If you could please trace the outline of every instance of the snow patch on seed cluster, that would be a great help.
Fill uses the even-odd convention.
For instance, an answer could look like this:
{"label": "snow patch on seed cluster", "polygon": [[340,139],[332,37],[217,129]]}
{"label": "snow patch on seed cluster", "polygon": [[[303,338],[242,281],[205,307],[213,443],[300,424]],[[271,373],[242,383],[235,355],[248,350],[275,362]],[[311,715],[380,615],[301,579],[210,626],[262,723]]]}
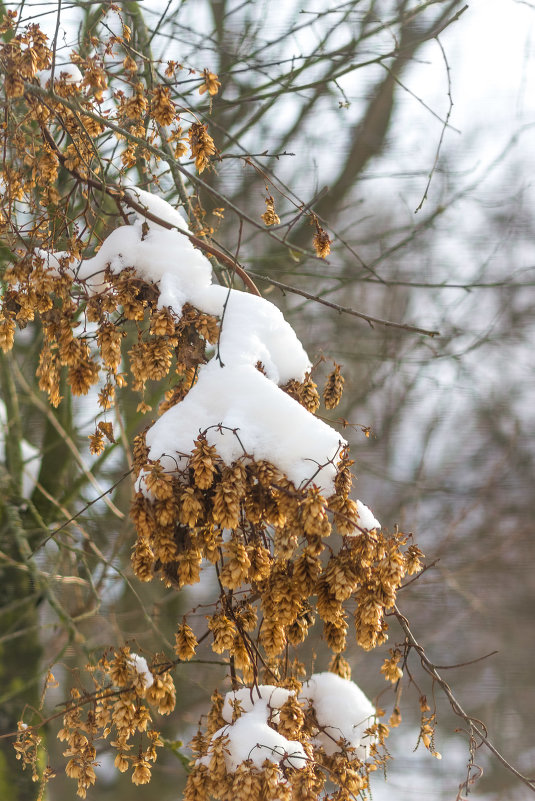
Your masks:
{"label": "snow patch on seed cluster", "polygon": [[[222,714],[226,724],[212,735],[212,744],[221,737],[226,737],[225,760],[227,771],[233,773],[241,763],[249,760],[260,770],[265,760],[299,769],[305,767],[308,758],[301,742],[289,740],[277,732],[273,726],[278,723],[280,707],[296,692],[271,685],[259,685],[251,688],[243,688],[226,694]],[[323,747],[327,754],[331,755],[348,747],[355,749],[357,758],[365,760],[371,740],[365,732],[375,719],[375,708],[356,684],[331,673],[326,672],[313,675],[303,687],[298,699],[304,707],[311,705],[320,729],[311,744]],[[209,755],[200,759],[199,763],[209,765],[211,759]],[[236,708],[241,714],[233,723]]]}
{"label": "snow patch on seed cluster", "polygon": [[184,399],[164,413],[147,433],[146,439],[151,459],[159,459],[166,470],[172,471],[185,468],[195,440],[201,432],[205,432],[208,443],[214,446],[225,463],[229,465],[245,455],[257,461],[264,459],[276,465],[297,487],[310,479],[327,493],[331,492],[335,471],[334,461],[343,442],[338,433],[308,412],[296,401],[280,390],[275,384],[250,365],[226,366],[222,369],[215,359],[200,370],[198,381]]}
{"label": "snow patch on seed cluster", "polygon": [[376,710],[361,689],[353,682],[330,672],[323,672],[312,676],[303,686],[300,698],[309,700],[315,712],[320,729],[314,743],[323,748],[328,756],[340,750],[338,743],[341,740],[356,750],[357,757],[363,760],[367,757],[368,747],[371,741],[364,733],[373,722]]}
{"label": "snow patch on seed cluster", "polygon": [[367,506],[359,500],[356,501],[357,508],[358,524],[360,528],[368,531],[372,531],[377,529],[381,529],[381,525]]}
{"label": "snow patch on seed cluster", "polygon": [[[147,212],[179,229],[168,230],[139,214],[133,226],[118,229],[104,243],[96,257],[80,265],[79,276],[89,278],[109,265],[114,272],[133,265],[142,278],[160,283],[159,306],[169,306],[178,314],[186,301],[204,312],[222,318],[217,357],[200,369],[197,383],[182,402],[165,412],[147,434],[150,459],[159,459],[170,470],[183,467],[199,434],[206,431],[207,438],[227,465],[244,456],[271,461],[298,486],[312,480],[326,493],[332,493],[336,457],[345,442],[336,431],[308,412],[278,387],[291,379],[302,380],[310,367],[310,361],[296,334],[275,305],[260,297],[212,284],[211,268],[208,261],[179,230],[188,231],[187,224],[182,215],[163,200],[139,189],[131,189],[132,196]],[[255,368],[260,361],[266,375]]]}
{"label": "snow patch on seed cluster", "polygon": [[143,686],[147,689],[153,685],[154,681],[153,675],[149,668],[145,657],[143,657],[135,653],[131,653],[129,656],[129,661],[137,673],[142,676]]}
{"label": "snow patch on seed cluster", "polygon": [[[198,371],[198,381],[183,401],[166,411],[147,434],[150,460],[160,459],[168,470],[183,468],[199,434],[204,433],[225,463],[230,464],[241,457],[267,460],[279,468],[300,488],[311,481],[327,496],[333,493],[337,455],[346,442],[335,430],[310,413],[279,388],[293,378],[301,382],[312,365],[293,329],[275,305],[255,295],[213,284],[210,263],[188,238],[189,227],[182,214],[161,198],[137,188],[128,188],[125,193],[144,210],[136,210],[133,224],[116,229],[105,239],[96,255],[70,268],[92,293],[105,289],[105,269],[117,274],[126,268],[134,268],[139,278],[157,284],[160,292],[158,306],[168,307],[179,316],[185,303],[221,319],[221,331],[216,356]],[[362,528],[370,529],[381,527],[362,503],[359,512]],[[49,267],[58,271],[62,254],[43,254]],[[150,219],[147,215],[175,227],[170,230]],[[143,478],[138,485],[145,491]],[[259,362],[264,372],[257,369]]]}

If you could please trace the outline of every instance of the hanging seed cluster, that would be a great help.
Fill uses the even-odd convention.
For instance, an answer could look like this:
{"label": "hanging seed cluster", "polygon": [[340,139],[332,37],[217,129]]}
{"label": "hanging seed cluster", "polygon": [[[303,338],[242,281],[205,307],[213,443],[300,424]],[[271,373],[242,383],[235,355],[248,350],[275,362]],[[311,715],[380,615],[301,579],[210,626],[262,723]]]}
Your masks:
{"label": "hanging seed cluster", "polygon": [[[224,464],[204,433],[199,436],[184,469],[167,472],[158,461],[150,461],[143,433],[135,440],[134,459],[141,486],[131,508],[138,535],[132,556],[133,570],[142,582],[159,578],[166,586],[179,589],[199,581],[202,570],[214,565],[218,597],[207,617],[202,639],[208,638],[212,651],[228,660],[234,685],[256,686],[260,681],[297,690],[306,672],[297,651],[318,619],[321,624],[323,640],[332,653],[329,670],[348,680],[352,672],[343,654],[351,636],[367,651],[388,639],[385,612],[394,605],[397,591],[404,577],[419,570],[421,552],[401,534],[389,536],[379,530],[368,531],[360,527],[356,504],[350,497],[353,478],[348,448],[340,453],[332,496],[325,498],[313,484],[299,489],[273,464],[244,457],[231,465]],[[185,793],[186,801],[239,798],[348,799],[367,793],[370,773],[384,767],[389,756],[384,744],[390,727],[378,721],[370,727],[367,759],[340,743],[340,751],[328,756],[317,744],[318,723],[312,711],[293,696],[269,721],[269,726],[289,740],[300,742],[308,758],[305,767],[296,768],[291,762],[266,760],[260,768],[247,760],[231,771],[225,758],[229,748],[224,735],[213,737],[225,724],[221,714],[223,697],[214,693],[211,710],[192,743],[194,758]],[[198,653],[198,637],[185,617],[176,630],[175,654],[186,662]],[[319,405],[319,393],[310,375],[301,383],[294,381],[284,388],[307,408]],[[399,678],[401,654],[396,650],[383,668],[384,677],[393,682]],[[326,386],[340,393],[337,365]]]}
{"label": "hanging seed cluster", "polygon": [[133,784],[145,784],[150,781],[152,767],[157,758],[157,748],[163,746],[158,732],[153,726],[154,711],[161,715],[168,715],[175,708],[176,696],[174,684],[169,672],[152,666],[155,674],[139,672],[136,668],[137,655],[132,655],[127,645],[110,655],[104,655],[96,666],[85,667],[93,679],[94,690],[90,693],[74,687],[63,717],[63,725],[58,734],[58,739],[65,743],[64,756],[69,758],[66,767],[66,774],[77,781],[77,795],[85,799],[87,789],[95,783],[96,748],[102,740],[108,741],[115,753],[115,767],[122,773],[130,771]]}
{"label": "hanging seed cluster", "polygon": [[[77,796],[84,798],[97,779],[95,769],[99,764],[97,753],[105,742],[113,750],[115,767],[122,773],[129,772],[133,783],[138,785],[150,782],[152,768],[157,758],[157,749],[163,745],[160,735],[153,722],[154,715],[168,715],[175,709],[176,691],[169,669],[173,666],[160,654],[155,655],[149,668],[145,659],[131,652],[127,645],[111,653],[104,654],[97,664],[86,665],[85,671],[92,684],[91,690],[79,685],[71,689],[70,698],[64,705],[62,724],[57,736],[64,745],[63,756],[67,758],[65,770],[68,777],[77,782]],[[34,726],[28,726],[21,721],[14,748],[24,767],[31,767],[33,781],[40,784],[40,799],[43,795],[47,782],[57,774],[50,766],[41,767],[39,748],[42,739]],[[49,673],[45,690],[52,686],[57,687],[53,675]],[[138,669],[139,660],[146,669]]]}
{"label": "hanging seed cluster", "polygon": [[[69,54],[70,64],[65,68],[54,59],[50,40],[35,22],[24,27],[18,23],[16,12],[9,11],[0,17],[0,56],[2,124],[0,128],[0,145],[3,156],[0,204],[0,238],[11,250],[16,262],[29,252],[60,251],[71,265],[79,261],[92,236],[100,242],[107,236],[106,222],[116,228],[117,220],[126,221],[119,190],[115,202],[104,197],[105,186],[121,185],[123,177],[134,167],[144,173],[144,181],[158,183],[159,160],[158,149],[173,152],[175,159],[188,154],[200,172],[210,167],[218,152],[206,125],[198,122],[195,114],[174,102],[169,86],[147,79],[145,59],[130,46],[131,32],[118,5],[111,3],[102,6],[99,34]],[[33,320],[31,292],[17,307],[17,298],[5,306],[0,316],[0,346],[9,349],[15,325]],[[87,353],[69,355],[80,366],[80,377],[72,383],[81,391],[95,380],[95,370]],[[216,75],[204,69],[204,83],[199,86],[199,99],[206,90],[212,98],[221,86]],[[159,64],[167,79],[179,84],[182,66],[172,61]],[[48,292],[36,271],[33,288],[39,296]],[[28,279],[29,263],[21,267]],[[54,78],[46,74],[54,64]],[[103,117],[102,103],[109,104]]]}
{"label": "hanging seed cluster", "polygon": [[[151,82],[147,87],[144,58],[135,59],[130,44],[131,30],[122,20],[119,8],[111,4],[101,12],[103,17],[118,15],[123,35],[114,34],[91,41],[92,54],[88,56],[72,51],[69,59],[78,69],[79,80],[73,80],[69,68],[64,73],[59,65],[54,71],[54,90],[57,96],[66,100],[75,99],[81,105],[81,113],[49,96],[45,98],[27,95],[27,83],[33,81],[40,71],[49,69],[53,61],[48,39],[37,24],[31,24],[0,46],[0,57],[5,75],[5,96],[11,101],[10,108],[17,99],[24,98],[36,120],[43,128],[48,146],[39,157],[44,170],[48,161],[49,177],[55,180],[60,162],[70,171],[85,179],[102,173],[103,164],[91,140],[105,131],[105,120],[100,121],[102,103],[106,96],[112,97],[115,105],[114,122],[123,129],[123,133],[116,133],[117,140],[123,143],[120,158],[122,168],[127,169],[139,165],[139,159],[151,160],[153,153],[148,147],[166,142],[173,145],[176,159],[188,152],[185,141],[189,140],[191,155],[200,173],[209,165],[217,150],[206,126],[193,120],[186,134],[183,130],[181,116],[168,86]],[[204,69],[205,83],[199,87],[199,94],[209,91],[210,96],[216,95],[220,85],[216,75]],[[0,33],[9,35],[15,28],[17,16],[9,12],[0,24]],[[64,147],[59,147],[53,134],[57,129],[57,113],[60,125],[70,136]],[[174,62],[162,64],[167,79],[174,78],[183,68]],[[53,187],[50,199],[57,199],[57,192]],[[17,132],[24,133],[24,124]]]}
{"label": "hanging seed cluster", "polygon": [[[12,348],[16,327],[22,328],[39,317],[43,330],[43,339],[37,371],[40,389],[47,393],[51,404],[56,407],[62,400],[62,378],[73,395],[85,395],[93,385],[100,384],[98,403],[104,412],[113,405],[117,387],[125,387],[129,381],[131,389],[141,395],[140,411],[148,411],[149,407],[142,400],[147,382],[168,380],[173,387],[169,392],[162,410],[184,397],[198,365],[205,361],[206,343],[216,343],[219,330],[217,320],[185,304],[180,317],[170,310],[157,308],[158,288],[139,280],[132,269],[123,270],[118,276],[106,270],[102,291],[89,293],[81,282],[77,282],[75,291],[73,273],[68,268],[68,258],[63,259],[63,266],[56,274],[46,267],[42,256],[26,255],[5,271],[4,277],[7,287],[2,299],[0,315],[0,345],[5,352]],[[100,423],[91,440],[91,451],[99,454],[107,441],[114,442],[110,424]],[[123,342],[132,328],[133,323],[135,340],[125,352]]]}
{"label": "hanging seed cluster", "polygon": [[[343,450],[338,464],[334,494],[325,499],[314,485],[299,489],[271,463],[244,458],[231,465],[224,464],[202,433],[197,440],[184,470],[167,473],[158,462],[149,462],[143,434],[136,439],[134,457],[143,488],[136,493],[131,512],[139,536],[132,555],[133,570],[141,581],[151,581],[156,575],[169,587],[181,588],[199,582],[201,569],[210,563],[216,568],[220,596],[213,614],[207,618],[214,651],[231,659],[245,682],[255,681],[263,665],[268,664],[278,677],[288,648],[303,643],[316,616],[322,621],[324,640],[335,656],[344,652],[350,625],[358,643],[367,650],[386,641],[388,625],[383,614],[395,604],[396,593],[405,575],[419,570],[419,551],[412,546],[405,552],[406,538],[402,535],[387,536],[378,529],[370,532],[360,528],[356,504],[349,496],[352,480],[348,451]],[[187,645],[177,651],[181,659],[194,653]]]}
{"label": "hanging seed cluster", "polygon": [[[49,40],[36,23],[17,28],[17,13],[9,11],[0,21],[0,69],[4,75],[0,143],[3,154],[3,188],[0,198],[0,239],[9,252],[9,263],[1,276],[4,283],[0,304],[0,346],[4,352],[11,350],[16,330],[36,321],[44,332],[37,372],[40,390],[46,392],[52,405],[57,407],[66,391],[78,397],[99,383],[99,406],[104,412],[112,406],[117,388],[128,384],[141,395],[139,411],[150,411],[143,397],[147,382],[169,380],[167,406],[180,400],[193,378],[194,368],[203,362],[206,342],[216,343],[219,331],[215,319],[186,306],[180,317],[157,306],[158,290],[138,280],[132,271],[102,275],[102,290],[95,292],[73,277],[89,246],[103,241],[114,227],[129,221],[119,187],[115,199],[101,195],[104,172],[107,185],[119,184],[130,168],[151,163],[156,170],[159,163],[150,147],[173,147],[176,158],[189,151],[201,171],[208,167],[216,149],[206,126],[197,123],[193,114],[186,132],[168,86],[145,84],[143,59],[136,60],[129,42],[132,34],[117,5],[107,4],[100,19],[117,33],[91,39],[90,56],[70,52],[71,67],[65,72],[56,64],[53,87],[45,86],[42,71],[52,68],[53,55]],[[97,455],[114,436],[98,427],[90,441],[91,452]],[[203,92],[218,93],[218,76],[205,70]],[[105,141],[121,155],[111,161],[103,157],[101,146]],[[168,78],[175,77],[183,68],[173,62],[162,65]],[[113,111],[105,120],[101,115],[104,99],[113,103]],[[129,333],[127,353],[121,344],[134,325],[136,341]],[[106,130],[107,118],[124,133]],[[158,181],[157,174],[146,175],[148,180]],[[57,252],[58,260],[47,255]]]}

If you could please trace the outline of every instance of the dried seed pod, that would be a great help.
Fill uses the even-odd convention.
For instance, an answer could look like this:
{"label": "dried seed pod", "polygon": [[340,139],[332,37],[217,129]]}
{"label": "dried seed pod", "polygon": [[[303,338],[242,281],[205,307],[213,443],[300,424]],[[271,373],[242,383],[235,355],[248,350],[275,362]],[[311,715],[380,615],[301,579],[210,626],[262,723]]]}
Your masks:
{"label": "dried seed pod", "polygon": [[195,483],[199,490],[205,490],[212,486],[216,469],[216,463],[217,455],[215,447],[208,445],[205,435],[201,435],[197,439],[190,458],[190,465],[193,470]]}
{"label": "dried seed pod", "polygon": [[270,226],[275,225],[280,223],[280,219],[275,210],[274,199],[270,194],[265,200],[266,207],[267,207],[266,211],[261,216],[266,226]]}
{"label": "dried seed pod", "polygon": [[194,633],[190,626],[183,620],[179,626],[175,636],[175,652],[179,658],[185,661],[189,661],[195,654],[198,643]]}
{"label": "dried seed pod", "polygon": [[323,259],[325,259],[330,253],[332,241],[327,232],[321,227],[316,218],[315,222],[316,226],[316,232],[313,238],[313,245],[317,256]]}
{"label": "dried seed pod", "polygon": [[325,407],[329,410],[336,408],[340,401],[342,395],[344,382],[345,380],[340,372],[340,365],[335,363],[334,368],[329,375],[326,382],[323,395]]}

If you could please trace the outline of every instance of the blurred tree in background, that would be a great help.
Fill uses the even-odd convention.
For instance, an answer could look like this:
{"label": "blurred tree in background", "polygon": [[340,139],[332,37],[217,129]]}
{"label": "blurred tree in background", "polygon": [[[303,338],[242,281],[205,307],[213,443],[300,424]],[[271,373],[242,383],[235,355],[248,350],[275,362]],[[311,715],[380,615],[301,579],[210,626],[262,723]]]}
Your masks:
{"label": "blurred tree in background", "polygon": [[[335,362],[342,365],[346,391],[336,412],[326,412],[353,447],[359,497],[369,500],[385,529],[413,531],[429,569],[399,593],[398,606],[435,665],[457,665],[499,650],[498,655],[443,673],[466,712],[485,722],[490,740],[521,772],[531,776],[534,702],[527,634],[534,620],[532,450],[533,219],[522,177],[504,185],[504,164],[510,172],[522,131],[511,131],[511,142],[466,170],[456,159],[449,43],[468,15],[460,1],[356,0],[345,3],[194,2],[80,2],[0,4],[4,16],[17,12],[3,31],[3,135],[1,268],[4,272],[23,262],[24,251],[66,251],[86,256],[132,213],[105,188],[137,185],[181,206],[220,283],[247,288],[250,280],[285,312],[315,363],[314,380],[321,387]],[[203,620],[215,590],[209,581],[176,592],[159,582],[139,583],[130,565],[135,530],[128,515],[133,489],[131,443],[173,386],[169,378],[147,382],[142,397],[119,380],[105,417],[97,409],[102,383],[75,395],[66,370],[57,373],[62,403],[49,405],[40,358],[48,338],[30,313],[34,298],[22,310],[4,283],[2,345],[9,345],[11,319],[19,324],[13,349],[1,355],[3,451],[0,551],[0,733],[15,732],[23,708],[55,712],[89,660],[94,663],[107,647],[130,643],[134,652],[172,654],[177,621],[194,606],[190,622]],[[357,681],[390,712],[393,700],[378,669],[396,646],[406,675],[394,689],[403,722],[387,741],[397,760],[388,765],[389,783],[373,782],[374,796],[395,791],[398,797],[454,798],[461,784],[485,771],[473,792],[486,799],[525,799],[527,784],[472,740],[454,732],[469,725],[455,716],[436,679],[424,672],[401,616],[390,615],[389,643],[367,654],[349,637],[345,654]],[[101,776],[87,797],[177,798],[185,782],[188,743],[216,685],[225,690],[226,667],[206,649],[195,666],[175,666],[176,710],[163,726],[164,746],[148,786],[132,789],[130,777],[117,774],[108,753],[97,753]],[[12,737],[0,740],[0,796],[12,799],[36,798],[38,788],[15,760]],[[42,731],[57,776],[45,790],[53,800],[74,797],[73,784],[64,776],[58,717]],[[406,763],[422,732],[419,700],[425,694],[437,712],[436,747],[444,759],[438,763],[422,748]],[[439,112],[409,88],[434,58],[440,65],[443,103]],[[326,671],[330,656],[316,623],[304,649],[307,666]],[[407,99],[423,116],[428,149],[415,145]],[[21,62],[12,44],[18,34],[30,36],[21,49],[35,53]],[[121,346],[125,355],[137,340],[133,326]],[[47,33],[46,43],[25,31],[34,24]],[[113,442],[96,425],[113,420]],[[52,48],[52,64],[38,63],[45,46]],[[50,668],[52,679],[42,708],[43,687]],[[52,139],[43,138],[45,107]],[[99,434],[106,448],[93,447]]]}

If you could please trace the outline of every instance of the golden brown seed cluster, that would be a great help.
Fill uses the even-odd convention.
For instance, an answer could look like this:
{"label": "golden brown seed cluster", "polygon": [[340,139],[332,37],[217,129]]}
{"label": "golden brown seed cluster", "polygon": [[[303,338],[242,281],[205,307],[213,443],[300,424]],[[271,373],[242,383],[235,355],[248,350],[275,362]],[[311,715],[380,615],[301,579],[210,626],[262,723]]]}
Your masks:
{"label": "golden brown seed cluster", "polygon": [[310,412],[314,414],[320,406],[320,396],[316,384],[308,372],[302,382],[292,379],[285,385],[281,388],[296,400]]}
{"label": "golden brown seed cluster", "polygon": [[203,74],[204,82],[199,88],[199,92],[202,96],[206,91],[211,97],[215,96],[218,92],[221,85],[217,75],[211,72],[207,69],[203,69]]}
{"label": "golden brown seed cluster", "polygon": [[[45,334],[37,371],[40,389],[47,393],[51,404],[56,407],[62,400],[61,387],[62,376],[73,395],[84,395],[100,380],[99,405],[104,412],[112,406],[117,387],[124,387],[128,380],[124,372],[122,343],[128,333],[126,327],[131,320],[136,324],[137,338],[127,351],[132,389],[143,395],[146,383],[175,377],[176,386],[166,398],[167,406],[181,399],[192,384],[192,371],[205,360],[205,343],[216,343],[218,335],[217,319],[185,305],[179,318],[168,309],[157,308],[158,289],[139,280],[129,268],[119,274],[105,273],[102,291],[89,294],[80,281],[80,292],[74,293],[75,280],[67,258],[62,259],[59,270],[53,271],[45,265],[43,256],[26,254],[5,271],[4,279],[8,287],[3,295],[0,312],[0,345],[6,352],[12,347],[16,327],[23,328],[30,321],[39,317]],[[91,439],[91,452],[99,453],[107,441],[114,442],[111,424],[101,421]]]}
{"label": "golden brown seed cluster", "polygon": [[[172,666],[163,655],[155,655],[150,666],[126,645],[111,654],[105,654],[96,665],[86,665],[86,671],[93,685],[92,691],[76,687],[72,689],[63,714],[63,724],[57,735],[59,740],[65,744],[63,754],[68,760],[65,767],[66,775],[77,782],[77,795],[83,799],[96,780],[97,746],[100,751],[105,740],[115,753],[115,767],[121,772],[131,771],[131,779],[134,784],[144,784],[150,781],[152,767],[157,758],[157,749],[163,745],[159,732],[153,725],[154,714],[167,715],[175,708],[176,692],[169,670]],[[39,769],[38,749],[42,740],[34,727],[29,727],[21,721],[15,747],[17,758],[32,769],[33,779],[41,784],[41,798],[46,784],[55,774],[51,768]]]}
{"label": "golden brown seed cluster", "polygon": [[[150,581],[156,575],[169,587],[179,588],[198,582],[204,564],[215,564],[221,594],[208,621],[214,652],[226,655],[246,683],[256,679],[264,664],[278,677],[288,648],[298,646],[306,637],[317,615],[323,623],[323,638],[335,657],[345,651],[351,618],[357,642],[367,650],[386,641],[388,625],[383,614],[394,606],[397,591],[405,575],[414,568],[414,546],[404,553],[405,537],[360,529],[356,503],[349,497],[352,479],[347,449],[340,454],[334,494],[326,500],[314,485],[299,489],[273,465],[244,458],[231,465],[224,464],[204,434],[199,435],[185,468],[167,473],[158,462],[150,462],[141,437],[136,443],[135,466],[142,483],[133,503],[132,515],[139,536],[132,555],[133,570],[141,581]],[[183,658],[191,658],[196,645],[188,627],[182,627],[177,635],[177,653]],[[330,540],[333,531],[343,536],[336,544]],[[338,663],[341,676],[347,674],[346,664]]]}
{"label": "golden brown seed cluster", "polygon": [[[55,63],[53,87],[48,79],[45,95],[40,88],[41,71],[50,69],[53,63],[51,43],[36,22],[23,27],[18,21],[16,13],[8,12],[0,20],[0,69],[2,76],[3,123],[0,127],[0,143],[3,154],[3,189],[0,201],[0,237],[13,248],[23,242],[48,250],[60,250],[77,261],[86,245],[87,232],[91,231],[102,240],[107,232],[94,210],[92,193],[106,175],[107,184],[120,183],[124,174],[134,167],[142,171],[147,181],[158,181],[157,175],[150,174],[146,165],[158,163],[153,148],[172,146],[177,158],[187,153],[187,141],[199,173],[206,168],[217,151],[206,125],[199,123],[195,114],[184,108],[177,110],[170,86],[147,84],[145,61],[129,45],[130,32],[117,5],[111,3],[102,9],[101,19],[106,33],[85,43],[80,52],[72,51],[68,57],[81,76],[75,79]],[[201,91],[215,97],[220,86],[217,75],[204,69]],[[101,136],[113,137],[119,157],[111,160],[102,155],[99,140]],[[9,316],[0,320],[0,345],[9,346],[14,321]],[[124,219],[123,211],[112,203],[102,210],[114,227],[113,216]],[[15,231],[13,223],[20,213],[26,217],[21,231]],[[57,180],[61,167],[69,174],[71,183]],[[181,67],[171,62],[166,73],[175,77]],[[105,101],[112,105],[104,113],[101,104]],[[108,122],[120,129],[109,131]],[[123,35],[109,33],[120,28]],[[81,387],[88,378],[81,377]]]}
{"label": "golden brown seed cluster", "polygon": [[[117,56],[128,40],[127,26],[122,25],[123,37],[113,36],[87,57],[72,53],[71,58],[83,77],[79,82],[67,81],[57,69],[53,96],[42,97],[24,90],[36,85],[38,72],[51,66],[52,54],[46,37],[35,23],[0,44],[0,64],[5,73],[6,114],[0,130],[0,141],[5,155],[4,188],[0,200],[0,239],[12,249],[13,260],[3,274],[5,285],[0,306],[0,346],[5,353],[12,348],[16,329],[35,321],[42,325],[43,341],[37,371],[40,389],[47,393],[52,404],[57,407],[66,388],[74,395],[84,395],[100,381],[99,404],[104,412],[112,406],[116,389],[126,384],[125,366],[133,377],[132,388],[142,394],[147,381],[160,381],[177,372],[166,402],[177,402],[193,378],[189,372],[203,362],[205,343],[217,341],[218,328],[216,319],[187,307],[180,320],[165,309],[157,310],[158,289],[139,281],[129,269],[118,275],[106,274],[100,292],[91,292],[73,276],[88,246],[103,240],[109,232],[96,217],[90,195],[91,182],[100,181],[104,167],[94,140],[105,132],[105,120],[99,121],[104,93],[111,91],[109,81],[124,82],[110,93],[116,103],[116,123],[143,142],[117,134],[125,170],[152,156],[142,144],[157,144],[165,139],[184,149],[182,131],[168,86],[146,87],[138,76],[131,50],[125,47],[128,71],[117,77],[109,70],[109,59]],[[199,170],[205,169],[216,148],[205,126],[194,121],[188,137]],[[119,194],[116,203],[103,211],[113,227],[126,221]],[[130,345],[127,363],[121,347],[129,325],[137,328],[137,341]],[[97,454],[109,438],[101,428],[91,438],[91,450]],[[65,169],[73,181],[62,198],[57,180],[60,168]],[[15,15],[7,15],[1,26],[5,34],[14,31]],[[213,95],[218,77],[207,72],[208,90]],[[47,253],[60,250],[61,254],[51,270]],[[13,231],[13,220],[24,214],[24,229]],[[92,231],[94,238],[88,241],[86,231]],[[77,111],[64,104],[75,102]],[[142,400],[140,410],[149,410]],[[161,132],[171,125],[170,133]]]}
{"label": "golden brown seed cluster", "polygon": [[[21,98],[24,93],[24,82],[35,77],[38,71],[49,68],[51,64],[51,52],[47,44],[47,38],[37,24],[30,24],[23,33],[19,33],[8,41],[4,41],[0,47],[0,56],[5,66],[6,76],[4,90],[8,98]],[[15,16],[8,13],[0,28],[0,32],[4,34],[12,30]]]}
{"label": "golden brown seed cluster", "polygon": [[402,658],[402,655],[399,649],[390,649],[390,657],[385,660],[381,668],[381,671],[384,675],[386,680],[396,684],[403,675],[403,671],[399,664]]}
{"label": "golden brown seed cluster", "polygon": [[188,138],[191,151],[191,156],[195,161],[195,165],[199,173],[202,173],[206,167],[210,165],[210,157],[216,153],[216,148],[213,139],[208,133],[207,126],[201,123],[193,123],[188,132]]}
{"label": "golden brown seed cluster", "polygon": [[90,693],[75,688],[71,692],[71,698],[63,717],[63,725],[58,734],[58,738],[67,745],[64,754],[69,760],[65,768],[67,775],[77,781],[77,794],[85,799],[87,789],[93,785],[96,779],[95,769],[96,745],[99,741],[107,740],[116,753],[115,765],[121,773],[130,770],[133,784],[144,784],[150,781],[152,767],[157,757],[157,748],[162,745],[158,732],[152,725],[154,711],[166,715],[175,708],[175,688],[170,674],[157,663],[162,661],[156,656],[150,673],[140,671],[136,666],[137,655],[130,653],[130,647],[126,646],[114,652],[112,656],[104,655],[96,666],[86,666],[93,680],[94,690]]}
{"label": "golden brown seed cluster", "polygon": [[40,747],[42,742],[42,738],[34,728],[28,726],[23,722],[19,720],[18,727],[18,732],[14,747],[16,754],[16,758],[20,760],[24,769],[29,768],[32,773],[32,780],[36,783],[40,783],[42,789],[50,778],[55,775],[53,770],[48,765],[42,773],[39,768],[39,763]]}
{"label": "golden brown seed cluster", "polygon": [[316,255],[320,258],[325,259],[330,254],[332,241],[327,232],[321,226],[317,218],[313,217],[312,220],[316,227],[316,231],[313,237],[313,244]]}
{"label": "golden brown seed cluster", "polygon": [[[134,572],[145,582],[157,575],[168,586],[180,587],[198,581],[204,564],[215,564],[220,592],[212,613],[207,615],[207,628],[213,652],[228,659],[236,686],[265,682],[298,690],[305,671],[294,653],[318,618],[323,624],[323,639],[333,654],[329,669],[347,680],[352,672],[344,656],[351,619],[357,642],[367,650],[385,641],[388,627],[383,614],[392,607],[403,577],[416,568],[421,553],[412,545],[405,549],[406,537],[360,529],[356,503],[350,499],[353,463],[346,448],[340,454],[332,497],[325,499],[314,485],[299,490],[273,464],[242,459],[231,465],[224,464],[205,435],[200,435],[183,470],[167,473],[158,462],[150,462],[141,436],[136,443],[136,466],[145,489],[137,494],[131,511],[139,535],[133,554]],[[232,771],[227,766],[225,736],[215,739],[211,736],[223,726],[222,697],[216,693],[204,727],[197,733],[192,745],[195,757],[184,797],[190,801],[253,797],[349,799],[368,789],[369,773],[384,766],[389,756],[383,746],[389,727],[379,722],[370,727],[369,758],[362,762],[349,748],[328,757],[314,742],[319,727],[311,711],[293,697],[268,724],[287,739],[300,741],[310,761],[301,769],[267,760],[258,768],[246,761]],[[177,628],[175,652],[182,660],[192,659],[198,647],[196,633],[185,619]],[[394,649],[382,669],[387,679],[395,682],[400,676],[401,653]],[[337,788],[325,796],[326,778]],[[295,383],[290,388],[298,399],[302,385]],[[391,726],[400,723],[399,712],[391,718]]]}
{"label": "golden brown seed cluster", "polygon": [[275,205],[273,196],[269,195],[266,199],[265,197],[266,210],[261,216],[266,226],[276,225],[280,223],[280,219],[278,215],[275,210]]}
{"label": "golden brown seed cluster", "polygon": [[326,382],[323,395],[325,407],[329,410],[333,409],[337,407],[341,399],[345,380],[340,371],[341,370],[340,365],[335,364],[333,369],[329,375]]}

